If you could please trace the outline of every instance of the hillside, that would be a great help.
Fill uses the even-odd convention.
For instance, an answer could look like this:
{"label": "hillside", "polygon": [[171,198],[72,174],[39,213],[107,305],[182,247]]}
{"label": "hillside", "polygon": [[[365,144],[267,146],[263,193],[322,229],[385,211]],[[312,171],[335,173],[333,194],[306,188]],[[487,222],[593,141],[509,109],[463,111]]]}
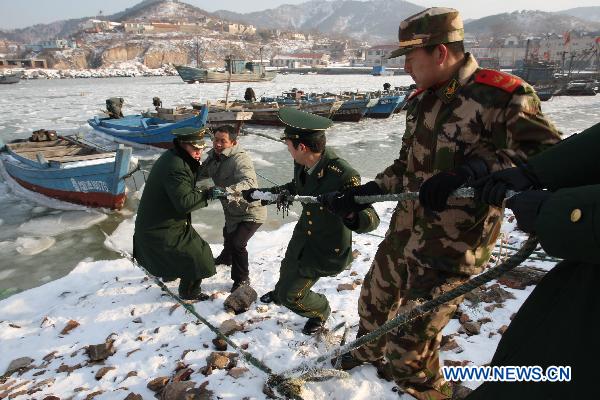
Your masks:
{"label": "hillside", "polygon": [[559,33],[569,30],[577,30],[594,31],[600,29],[600,22],[594,22],[588,21],[575,17],[562,14],[553,13],[536,10],[525,10],[509,13],[505,13],[489,16],[472,21],[465,24],[465,31],[470,34],[475,35],[492,35],[497,36],[515,34],[532,34],[539,35],[552,32]]}
{"label": "hillside", "polygon": [[593,6],[591,7],[580,7],[564,10],[557,13],[561,14],[568,15],[579,18],[584,20],[596,22],[600,23],[600,6]]}
{"label": "hillside", "polygon": [[396,41],[399,21],[424,9],[424,7],[402,0],[383,0],[361,1],[350,0],[340,1],[320,1],[316,0],[296,5],[283,5],[275,8],[253,13],[241,14],[223,10],[217,11],[214,14],[226,19],[249,23],[262,28],[295,29],[302,31],[316,31],[331,35],[344,35],[359,39],[365,39],[374,42],[382,41],[389,42]]}

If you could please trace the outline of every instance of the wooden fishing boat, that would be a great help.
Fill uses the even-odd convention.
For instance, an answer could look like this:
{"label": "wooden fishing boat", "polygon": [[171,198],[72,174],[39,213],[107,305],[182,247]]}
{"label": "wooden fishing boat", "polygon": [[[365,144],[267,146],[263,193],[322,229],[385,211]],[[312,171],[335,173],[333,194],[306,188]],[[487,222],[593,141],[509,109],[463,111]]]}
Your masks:
{"label": "wooden fishing boat", "polygon": [[204,107],[196,113],[191,113],[180,118],[165,119],[163,114],[161,118],[147,114],[129,115],[119,118],[101,118],[96,116],[92,119],[88,120],[89,125],[96,130],[103,133],[115,141],[137,147],[143,147],[150,146],[162,148],[171,148],[173,145],[173,140],[175,136],[171,133],[173,129],[188,127],[201,128],[206,125],[208,117],[208,108]]}
{"label": "wooden fishing boat", "polygon": [[114,209],[121,209],[126,199],[125,177],[128,173],[131,156],[131,148],[119,145],[116,152],[104,151],[88,145],[73,137],[65,136],[53,136],[54,140],[46,140],[37,142],[22,140],[6,144],[0,153],[0,158],[7,174],[26,189],[54,198],[91,207],[104,207]]}

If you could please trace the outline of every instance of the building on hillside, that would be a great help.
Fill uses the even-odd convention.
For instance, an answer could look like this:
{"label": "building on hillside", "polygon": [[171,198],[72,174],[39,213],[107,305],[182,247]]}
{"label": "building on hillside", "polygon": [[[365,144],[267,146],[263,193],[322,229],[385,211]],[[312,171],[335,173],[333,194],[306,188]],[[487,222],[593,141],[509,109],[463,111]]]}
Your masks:
{"label": "building on hillside", "polygon": [[35,59],[31,58],[25,59],[9,58],[0,59],[0,68],[43,68],[43,69],[47,68],[47,61],[43,59]]}
{"label": "building on hillside", "polygon": [[222,24],[222,31],[235,35],[256,35],[256,28],[252,25],[236,23],[227,22],[223,21]]}
{"label": "building on hillside", "polygon": [[271,60],[271,66],[278,67],[295,68],[309,66],[309,67],[328,66],[330,58],[329,54],[316,53],[297,53],[295,54],[279,54],[274,56]]}
{"label": "building on hillside", "polygon": [[121,23],[104,20],[94,19],[89,19],[80,24],[81,29],[88,33],[94,33],[107,32],[112,31],[122,26]]}
{"label": "building on hillside", "polygon": [[52,40],[44,41],[39,43],[33,44],[26,44],[25,47],[26,50],[38,52],[44,50],[54,50],[73,49],[78,47],[75,41],[64,39],[54,39]]}
{"label": "building on hillside", "polygon": [[589,69],[594,70],[600,67],[600,31],[596,32],[584,32],[570,31],[561,35],[553,34],[549,34],[540,41],[537,51],[537,55],[539,60],[554,62],[566,71],[571,70],[580,70]]}
{"label": "building on hillside", "polygon": [[318,53],[329,54],[332,60],[341,60],[345,58],[345,54],[348,49],[348,41],[332,40],[325,40],[314,44],[312,47],[311,52]]}
{"label": "building on hillside", "polygon": [[153,31],[155,27],[151,23],[143,22],[129,21],[123,22],[124,32],[132,34],[141,34]]}
{"label": "building on hillside", "polygon": [[404,68],[404,56],[399,57],[391,59],[388,58],[394,50],[398,48],[398,44],[391,44],[387,45],[378,45],[370,47],[366,50],[365,65],[369,67],[382,65],[386,67],[391,67]]}

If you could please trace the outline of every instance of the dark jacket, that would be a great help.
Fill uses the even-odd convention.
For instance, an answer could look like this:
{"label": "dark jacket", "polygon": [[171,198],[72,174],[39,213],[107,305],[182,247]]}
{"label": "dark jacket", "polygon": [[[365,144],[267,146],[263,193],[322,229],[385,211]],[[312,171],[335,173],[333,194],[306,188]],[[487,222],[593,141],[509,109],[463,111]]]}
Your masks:
{"label": "dark jacket", "polygon": [[[310,278],[335,275],[342,271],[352,260],[351,238],[353,233],[350,228],[359,233],[366,232],[376,229],[379,224],[379,217],[373,208],[369,207],[359,213],[355,224],[351,227],[347,226],[348,222],[329,212],[321,204],[302,204],[302,212],[287,248],[285,256],[285,261],[297,263],[301,275]],[[294,163],[294,181],[284,185],[269,189],[273,194],[285,189],[292,194],[314,196],[334,191],[340,191],[346,188],[360,184],[360,175],[344,160],[340,158],[331,149],[326,149],[312,173],[308,174],[304,166]]]}
{"label": "dark jacket", "polygon": [[522,306],[502,338],[492,360],[491,366],[509,365],[540,366],[545,369],[550,366],[571,366],[571,383],[484,383],[467,399],[577,399],[588,398],[596,389],[596,368],[600,352],[594,340],[593,322],[600,313],[600,299],[597,288],[600,283],[600,164],[597,159],[600,148],[600,123],[578,135],[568,139],[530,159],[529,163],[542,186],[555,192],[543,203],[536,220],[536,232],[542,246],[549,255],[565,259],[548,272]]}
{"label": "dark jacket", "polygon": [[139,206],[135,224],[134,241],[134,258],[152,274],[162,277],[183,277],[194,280],[209,277],[215,274],[214,260],[210,247],[191,226],[191,211],[207,206],[207,194],[195,187],[198,163],[182,149],[176,147],[165,152],[154,164],[146,182]]}

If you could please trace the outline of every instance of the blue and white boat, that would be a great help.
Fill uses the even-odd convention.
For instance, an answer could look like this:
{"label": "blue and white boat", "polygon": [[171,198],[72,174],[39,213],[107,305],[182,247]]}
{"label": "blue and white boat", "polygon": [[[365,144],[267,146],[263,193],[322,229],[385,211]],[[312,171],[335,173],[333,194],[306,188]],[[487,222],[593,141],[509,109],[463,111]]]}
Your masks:
{"label": "blue and white boat", "polygon": [[173,129],[187,127],[201,128],[206,125],[208,116],[208,107],[203,106],[197,115],[193,115],[188,118],[182,119],[178,121],[170,121],[160,118],[152,116],[149,117],[141,114],[135,115],[128,115],[124,117],[116,119],[106,118],[100,118],[96,116],[92,119],[88,120],[89,125],[96,130],[110,136],[115,141],[137,147],[141,147],[152,146],[162,148],[171,148],[173,145],[173,139],[176,137],[171,133]]}
{"label": "blue and white boat", "polygon": [[387,118],[391,116],[399,105],[403,102],[406,97],[406,94],[398,94],[396,95],[384,95],[380,97],[376,105],[368,109],[365,116],[368,118]]}
{"label": "blue and white boat", "polygon": [[20,140],[4,145],[0,143],[0,156],[4,169],[9,176],[26,189],[60,200],[92,207],[104,207],[114,209],[121,209],[126,199],[126,191],[125,178],[128,173],[132,149],[119,144],[116,152],[103,151],[83,143],[75,138],[66,136],[59,136],[54,140],[36,142]]}

